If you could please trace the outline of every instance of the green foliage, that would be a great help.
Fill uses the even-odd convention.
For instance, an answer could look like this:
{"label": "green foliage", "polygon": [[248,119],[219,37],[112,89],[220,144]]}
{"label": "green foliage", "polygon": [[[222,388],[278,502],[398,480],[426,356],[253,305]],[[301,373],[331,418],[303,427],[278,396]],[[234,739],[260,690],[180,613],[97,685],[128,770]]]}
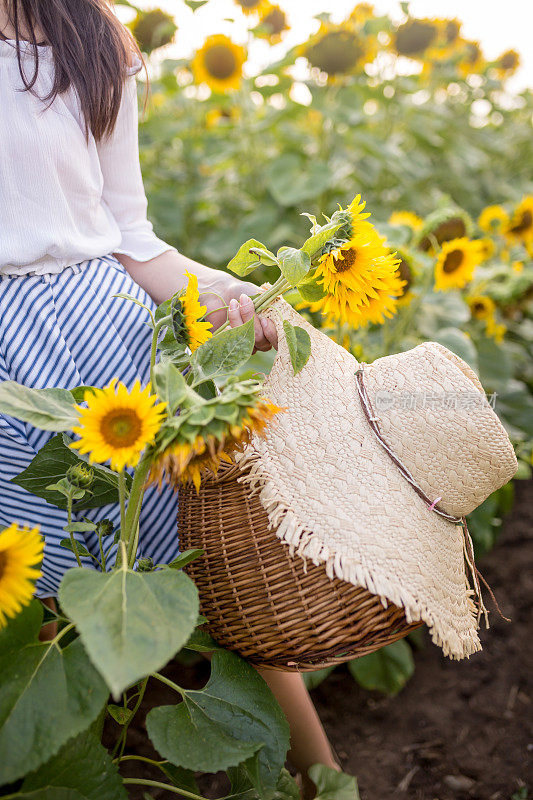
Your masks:
{"label": "green foliage", "polygon": [[78,568],[69,570],[64,576],[59,589],[60,602],[65,611],[74,622],[90,658],[101,674],[115,697],[132,684],[146,675],[163,667],[187,641],[196,624],[198,613],[198,597],[196,587],[185,574],[179,571],[169,570],[147,573],[136,573],[124,565],[120,570],[107,574]]}
{"label": "green foliage", "polygon": [[414,662],[411,649],[405,641],[400,640],[367,655],[349,662],[349,670],[358,683],[366,689],[379,691],[389,695],[394,695],[398,693],[413,674],[414,670]]}
{"label": "green foliage", "polygon": [[360,800],[356,779],[353,777],[320,764],[316,764],[311,767],[308,772],[309,776],[313,781],[317,787],[316,800]]}
{"label": "green foliage", "polygon": [[[67,508],[67,497],[48,487],[59,482],[68,467],[78,464],[87,465],[87,459],[83,456],[79,455],[67,445],[72,441],[65,433],[60,433],[50,439],[36,455],[29,466],[14,478],[13,482],[35,495],[60,508]],[[90,490],[84,492],[82,497],[73,503],[73,511],[103,506],[118,501],[118,477],[116,473],[102,465],[93,465],[94,479],[90,486]],[[127,474],[126,478],[127,486],[131,485],[131,477]]]}
{"label": "green foliage", "polygon": [[256,239],[250,239],[242,244],[237,253],[226,266],[228,270],[242,277],[246,276],[260,266],[261,262],[258,257],[256,250],[258,249],[265,250],[265,246]]}
{"label": "green foliage", "polygon": [[146,723],[150,738],[161,755],[176,765],[195,770],[214,772],[241,764],[258,754],[257,768],[249,768],[249,775],[260,792],[274,788],[284,762],[289,740],[288,726],[283,714],[274,702],[271,692],[255,670],[240,658],[228,652],[218,651],[213,655],[211,678],[203,690],[181,690],[184,701],[175,706],[158,707],[149,712]]}
{"label": "green foliage", "polygon": [[86,731],[78,736],[69,740],[53,758],[34,772],[27,775],[23,783],[20,797],[29,799],[35,792],[35,797],[44,798],[48,792],[51,800],[61,800],[64,792],[64,800],[119,800],[126,800],[127,795],[120,777],[109,755],[92,731]]}
{"label": "green foliage", "polygon": [[294,375],[298,374],[306,364],[311,354],[311,342],[309,333],[300,326],[293,326],[287,320],[283,320],[283,327],[289,352],[294,373]]}
{"label": "green foliage", "polygon": [[185,379],[182,374],[171,361],[164,360],[157,363],[153,370],[153,376],[154,388],[159,398],[167,404],[167,412],[171,415],[175,413],[187,395],[188,388]]}
{"label": "green foliage", "polygon": [[278,250],[277,255],[281,272],[291,286],[296,286],[305,278],[311,267],[311,260],[309,254],[305,251],[294,248],[284,246]]}
{"label": "green foliage", "polygon": [[71,393],[67,390],[58,388],[34,389],[12,381],[5,381],[0,383],[0,412],[19,419],[44,430],[60,432],[70,430],[77,425],[78,417],[75,407],[75,402]]}
{"label": "green foliage", "polygon": [[0,693],[0,786],[14,781],[35,769],[52,757],[67,740],[85,730],[96,718],[107,700],[107,691],[104,683],[88,659],[79,638],[62,649],[53,642],[40,643],[38,637],[43,615],[41,603],[34,601],[0,632],[0,670],[2,689]]}
{"label": "green foliage", "polygon": [[202,381],[228,375],[237,370],[248,361],[253,351],[255,339],[253,318],[247,322],[235,328],[230,328],[222,334],[209,340],[195,351],[190,361],[196,381]]}

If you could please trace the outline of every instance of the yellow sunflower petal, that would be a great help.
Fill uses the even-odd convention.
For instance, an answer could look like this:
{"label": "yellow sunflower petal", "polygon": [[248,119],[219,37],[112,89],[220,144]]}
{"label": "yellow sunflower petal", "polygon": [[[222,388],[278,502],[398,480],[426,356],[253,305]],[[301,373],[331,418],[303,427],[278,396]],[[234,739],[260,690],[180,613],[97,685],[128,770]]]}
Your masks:
{"label": "yellow sunflower petal", "polygon": [[0,628],[6,626],[8,617],[12,617],[31,601],[34,591],[34,582],[41,574],[39,567],[43,555],[44,542],[37,528],[30,529],[27,525],[21,528],[14,523],[0,533]]}

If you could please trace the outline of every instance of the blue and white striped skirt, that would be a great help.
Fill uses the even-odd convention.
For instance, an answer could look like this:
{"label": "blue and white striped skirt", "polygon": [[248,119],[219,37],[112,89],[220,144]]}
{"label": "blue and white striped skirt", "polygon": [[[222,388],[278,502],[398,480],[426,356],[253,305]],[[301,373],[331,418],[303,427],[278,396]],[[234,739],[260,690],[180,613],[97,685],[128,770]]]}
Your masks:
{"label": "blue and white striped skirt", "polygon": [[[115,376],[130,388],[137,379],[145,386],[149,378],[151,332],[147,324],[147,311],[129,301],[112,297],[119,293],[130,293],[153,310],[153,301],[130,277],[115,257],[108,256],[72,266],[57,275],[0,277],[0,381],[11,380],[36,388],[54,387],[71,388],[81,385],[106,386]],[[60,546],[60,541],[65,538],[66,513],[14,484],[10,481],[28,466],[37,452],[54,435],[0,413],[0,530],[14,522],[39,527],[45,539],[42,575],[36,586],[37,597],[56,595],[59,583],[65,571],[76,564],[74,553]],[[139,555],[151,557],[156,564],[171,561],[179,552],[176,527],[177,499],[168,487],[158,492],[153,487],[147,491],[140,522]],[[109,517],[117,526],[120,518],[118,504],[81,512],[75,516],[76,521],[84,517],[94,521]],[[80,533],[75,536],[95,557],[99,556],[97,535]],[[87,556],[83,560],[85,566],[94,567],[94,561]],[[116,549],[111,549],[108,563],[113,564]]]}

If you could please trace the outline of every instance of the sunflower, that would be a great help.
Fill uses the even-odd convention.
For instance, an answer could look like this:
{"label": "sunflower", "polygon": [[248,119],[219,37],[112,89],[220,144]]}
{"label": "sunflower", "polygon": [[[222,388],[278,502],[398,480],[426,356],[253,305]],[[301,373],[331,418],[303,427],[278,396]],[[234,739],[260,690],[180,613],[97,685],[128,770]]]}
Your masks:
{"label": "sunflower", "polygon": [[523,272],[524,266],[524,261],[514,260],[511,265],[512,269],[515,273],[520,274]]}
{"label": "sunflower", "polygon": [[367,20],[372,19],[375,15],[375,8],[371,3],[361,2],[356,5],[349,16],[349,20],[350,20],[359,25],[364,24]]}
{"label": "sunflower", "polygon": [[496,250],[496,246],[493,240],[489,237],[484,237],[479,240],[481,246],[482,260],[485,261],[489,260],[495,254]]}
{"label": "sunflower", "polygon": [[439,19],[434,21],[438,30],[438,35],[436,41],[427,51],[425,55],[427,60],[423,71],[427,73],[433,61],[434,62],[442,62],[454,57],[457,52],[457,45],[461,41],[460,34],[462,23],[456,19]]}
{"label": "sunflower", "polygon": [[407,250],[400,248],[397,253],[397,256],[400,260],[398,267],[397,273],[402,282],[401,290],[401,294],[397,296],[398,305],[407,305],[411,300],[413,296],[411,289],[414,282],[415,276],[414,260]]}
{"label": "sunflower", "polygon": [[491,338],[497,343],[501,343],[508,328],[503,323],[497,323],[494,317],[490,317],[487,319],[486,330],[486,334]]}
{"label": "sunflower", "polygon": [[271,44],[275,44],[281,41],[282,35],[289,27],[286,14],[278,5],[270,5],[261,15],[259,23],[260,29],[256,31],[256,35],[266,38]]}
{"label": "sunflower", "polygon": [[504,227],[506,227],[509,221],[509,217],[504,208],[500,205],[492,205],[483,209],[478,220],[479,227],[484,231],[488,233],[500,233]]}
{"label": "sunflower", "polygon": [[495,314],[495,303],[491,298],[485,295],[471,295],[467,300],[472,317],[478,319],[487,319]]}
{"label": "sunflower", "polygon": [[514,210],[510,220],[504,230],[505,236],[512,242],[520,242],[526,245],[533,242],[533,195],[523,197],[523,199]]}
{"label": "sunflower", "polygon": [[242,68],[247,56],[245,48],[235,43],[228,37],[222,34],[214,34],[206,39],[201,49],[196,52],[191,64],[192,72],[197,83],[206,83],[213,91],[223,93],[239,88],[242,77]]}
{"label": "sunflower", "polygon": [[422,227],[417,232],[416,240],[420,249],[427,252],[432,251],[436,243],[441,246],[444,242],[459,238],[470,236],[473,228],[471,219],[467,213],[458,207],[454,206],[436,210],[426,218]]}
{"label": "sunflower", "polygon": [[198,279],[195,274],[185,272],[188,282],[185,292],[176,296],[172,302],[172,311],[174,335],[177,341],[187,345],[193,352],[201,345],[211,338],[211,323],[203,319],[208,307],[200,304],[199,298]]}
{"label": "sunflower", "polygon": [[135,467],[144,448],[154,440],[162,421],[165,403],[158,402],[156,396],[152,394],[150,385],[141,391],[140,382],[136,382],[131,392],[122,384],[113,379],[110,384],[102,389],[91,389],[86,391],[84,397],[87,407],[78,407],[80,425],[73,428],[73,432],[79,435],[80,439],[69,446],[85,454],[89,454],[90,463],[104,463],[109,460],[114,471],[121,472],[126,466]]}
{"label": "sunflower", "polygon": [[515,50],[512,49],[505,52],[495,61],[493,65],[499,78],[504,79],[514,74],[519,67],[521,62],[519,53]]}
{"label": "sunflower", "polygon": [[16,616],[24,606],[30,604],[34,591],[34,581],[42,574],[38,567],[42,559],[44,542],[37,528],[30,529],[27,525],[21,528],[13,522],[9,527],[0,532],[0,629],[7,624],[7,618]]}
{"label": "sunflower", "polygon": [[229,453],[243,448],[250,440],[252,435],[264,436],[266,428],[276,414],[283,410],[266,399],[259,397],[260,383],[253,381],[244,381],[230,386],[214,399],[203,403],[196,411],[196,417],[191,416],[191,412],[182,411],[183,419],[176,429],[173,440],[160,451],[153,462],[149,480],[161,486],[164,479],[175,487],[192,480],[198,492],[203,475],[207,472],[216,473],[222,460],[231,461]]}
{"label": "sunflower", "polygon": [[147,11],[143,11],[139,10],[133,21],[129,26],[131,31],[137,42],[141,51],[148,54],[157,48],[164,46],[172,42],[177,28],[173,16],[160,9],[152,9]]}
{"label": "sunflower", "polygon": [[420,58],[435,41],[438,35],[439,31],[438,27],[434,20],[428,19],[415,19],[413,18],[400,25],[397,29],[393,38],[393,48],[399,55],[414,58]]}
{"label": "sunflower", "polygon": [[300,50],[301,54],[306,57],[312,67],[317,68],[331,77],[352,73],[366,61],[373,60],[369,48],[360,34],[351,25],[344,23],[337,25],[323,22],[319,30]]}
{"label": "sunflower", "polygon": [[461,40],[462,50],[461,57],[457,65],[459,70],[463,77],[466,77],[471,74],[479,73],[483,68],[485,64],[482,50],[478,42],[472,41],[467,41]]}
{"label": "sunflower", "polygon": [[475,268],[482,262],[482,247],[480,242],[464,237],[445,242],[439,254],[435,268],[435,290],[444,290],[463,287],[472,279]]}
{"label": "sunflower", "polygon": [[260,14],[264,13],[270,4],[268,0],[235,0],[245,15]]}
{"label": "sunflower", "polygon": [[388,313],[395,304],[395,298],[402,294],[402,282],[397,273],[399,261],[386,245],[384,240],[370,223],[363,221],[354,229],[351,239],[322,256],[316,270],[316,281],[325,288],[326,296],[318,303],[322,313],[337,320],[359,326],[365,313],[361,306],[368,308],[368,321],[373,321]]}
{"label": "sunflower", "polygon": [[389,224],[395,226],[404,226],[408,227],[413,231],[419,230],[423,224],[423,220],[419,216],[412,212],[408,211],[395,211],[389,219]]}

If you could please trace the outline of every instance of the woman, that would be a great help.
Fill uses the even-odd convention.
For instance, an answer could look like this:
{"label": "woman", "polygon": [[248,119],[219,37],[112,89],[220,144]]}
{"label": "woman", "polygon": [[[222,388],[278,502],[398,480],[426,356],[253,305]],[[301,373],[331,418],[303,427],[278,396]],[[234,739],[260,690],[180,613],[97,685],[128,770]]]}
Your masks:
{"label": "woman", "polygon": [[[186,270],[195,274],[214,329],[228,319],[233,327],[255,316],[250,296],[258,288],[191,260],[156,237],[146,216],[147,204],[139,165],[135,74],[142,68],[139,50],[104,0],[0,0],[0,292],[0,380],[13,380],[38,388],[47,386],[106,385],[115,376],[127,385],[148,380],[150,332],[145,324],[146,310],[112,296],[127,292],[153,308],[184,286]],[[13,522],[39,526],[45,538],[45,555],[36,594],[45,600],[55,597],[63,572],[75,564],[73,553],[60,547],[66,515],[11,482],[29,463],[51,435],[0,414],[0,529]],[[292,760],[305,776],[309,765],[319,762],[337,768],[323,730],[299,675],[262,672],[281,703],[292,727]],[[140,551],[160,562],[176,556],[175,499],[169,490],[161,494],[149,489],[141,522]],[[276,343],[276,332],[271,321],[255,318],[256,349],[267,350]],[[88,512],[89,518],[119,520],[119,509],[114,505]],[[83,541],[89,550],[98,546],[88,535]],[[220,296],[229,306],[228,312],[220,310]]]}

